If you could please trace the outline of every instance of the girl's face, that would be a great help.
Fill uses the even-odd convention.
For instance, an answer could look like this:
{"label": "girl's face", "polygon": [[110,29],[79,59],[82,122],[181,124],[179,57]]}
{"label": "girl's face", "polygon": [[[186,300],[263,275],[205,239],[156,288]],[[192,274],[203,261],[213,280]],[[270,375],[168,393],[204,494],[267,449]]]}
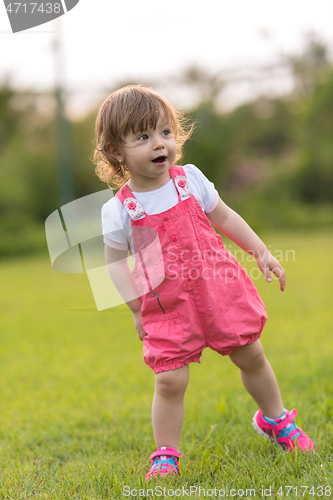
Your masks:
{"label": "girl's face", "polygon": [[163,186],[170,178],[168,171],[175,161],[176,153],[176,143],[171,124],[161,115],[156,125],[156,129],[149,128],[143,132],[131,133],[125,137],[124,145],[122,147],[122,152],[119,156],[130,172],[131,176],[129,183],[129,187],[134,191],[148,191],[156,189]]}

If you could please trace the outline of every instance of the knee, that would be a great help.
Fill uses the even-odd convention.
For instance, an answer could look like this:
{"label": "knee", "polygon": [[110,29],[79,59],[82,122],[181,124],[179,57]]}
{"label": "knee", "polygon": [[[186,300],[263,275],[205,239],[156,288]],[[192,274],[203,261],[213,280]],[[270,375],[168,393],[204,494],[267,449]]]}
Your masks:
{"label": "knee", "polygon": [[230,357],[233,363],[237,366],[243,371],[256,371],[266,366],[267,360],[264,351],[260,342],[257,341],[252,344],[244,346],[231,354]]}
{"label": "knee", "polygon": [[158,394],[163,397],[183,397],[187,387],[189,378],[188,371],[188,367],[182,367],[182,368],[165,372],[160,373],[156,375],[155,382],[155,389]]}

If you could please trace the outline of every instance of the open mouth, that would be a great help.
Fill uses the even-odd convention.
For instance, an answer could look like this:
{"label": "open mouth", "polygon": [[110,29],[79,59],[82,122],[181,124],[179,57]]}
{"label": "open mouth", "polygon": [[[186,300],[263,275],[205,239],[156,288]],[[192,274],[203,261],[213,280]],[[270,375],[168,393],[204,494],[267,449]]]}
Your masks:
{"label": "open mouth", "polygon": [[161,164],[166,162],[167,158],[166,156],[158,156],[160,157],[156,158],[153,160],[151,161],[157,164]]}

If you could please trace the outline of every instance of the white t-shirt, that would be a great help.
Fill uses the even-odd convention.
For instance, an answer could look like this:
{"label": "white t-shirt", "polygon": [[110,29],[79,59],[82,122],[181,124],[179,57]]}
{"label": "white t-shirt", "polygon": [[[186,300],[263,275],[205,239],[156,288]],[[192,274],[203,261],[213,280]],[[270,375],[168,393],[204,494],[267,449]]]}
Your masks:
{"label": "white t-shirt", "polygon": [[[129,250],[132,255],[134,254],[133,242],[131,226],[131,219],[119,199],[115,196],[102,206],[102,230],[104,243],[113,248],[119,250]],[[148,215],[157,214],[170,209],[178,203],[178,194],[173,181],[171,178],[165,185],[158,189],[146,192],[132,192]],[[183,166],[185,171],[191,190],[205,213],[209,213],[215,209],[217,205],[219,196],[212,182],[210,182],[198,168],[191,164]]]}

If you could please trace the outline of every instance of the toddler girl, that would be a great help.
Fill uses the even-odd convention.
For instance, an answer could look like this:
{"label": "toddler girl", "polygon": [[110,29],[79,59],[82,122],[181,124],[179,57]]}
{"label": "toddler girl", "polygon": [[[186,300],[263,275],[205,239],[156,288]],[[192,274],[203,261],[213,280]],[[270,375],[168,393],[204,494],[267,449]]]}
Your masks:
{"label": "toddler girl", "polygon": [[[265,308],[251,280],[236,259],[225,249],[220,235],[215,232],[213,226],[254,257],[266,280],[271,282],[271,271],[279,278],[281,291],[285,289],[285,272],[279,263],[268,251],[264,244],[240,216],[223,203],[213,185],[194,165],[177,166],[173,163],[180,158],[182,147],[191,132],[181,115],[152,90],[139,86],[127,86],[111,94],[101,106],[96,123],[96,148],[94,156],[97,176],[107,183],[122,188],[102,208],[102,220],[106,259],[111,278],[133,313],[135,327],[143,346],[145,363],[155,372],[155,391],[152,408],[153,430],[157,449],[150,457],[152,464],[146,478],[179,474],[180,440],[184,414],[184,395],[189,379],[189,363],[199,362],[203,349],[207,346],[223,355],[227,355],[240,370],[242,382],[259,407],[253,418],[253,426],[259,434],[292,451],[298,446],[302,451],[314,450],[313,442],[294,422],[296,410],[289,411],[284,408],[275,376],[265,356],[259,339],[266,320]],[[127,262],[128,249],[135,260],[134,271],[130,271]]]}

